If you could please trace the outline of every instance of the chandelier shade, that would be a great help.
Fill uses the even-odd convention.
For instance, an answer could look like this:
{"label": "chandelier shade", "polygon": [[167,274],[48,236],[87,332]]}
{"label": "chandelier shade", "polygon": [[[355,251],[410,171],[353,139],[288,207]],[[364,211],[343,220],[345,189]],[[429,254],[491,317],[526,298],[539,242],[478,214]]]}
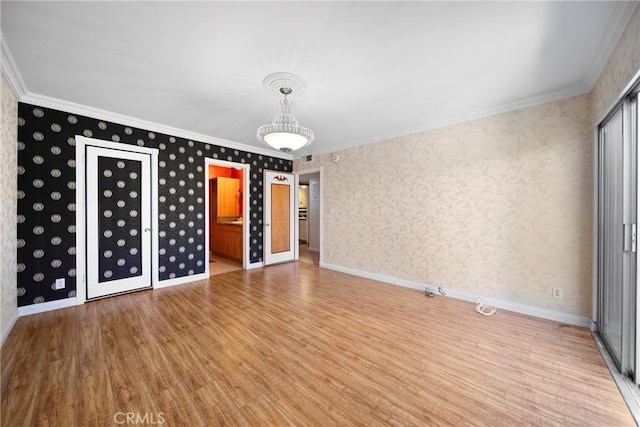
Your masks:
{"label": "chandelier shade", "polygon": [[265,143],[279,150],[286,152],[294,151],[302,148],[311,142],[311,138],[302,134],[290,132],[269,132],[265,134],[263,138]]}
{"label": "chandelier shade", "polygon": [[263,125],[257,129],[257,137],[258,141],[278,150],[285,152],[290,152],[298,150],[310,144],[314,139],[314,133],[308,128],[300,125],[293,111],[294,108],[293,101],[287,97],[294,91],[291,87],[283,86],[278,88],[278,92],[283,96],[278,105],[278,111],[271,123]]}

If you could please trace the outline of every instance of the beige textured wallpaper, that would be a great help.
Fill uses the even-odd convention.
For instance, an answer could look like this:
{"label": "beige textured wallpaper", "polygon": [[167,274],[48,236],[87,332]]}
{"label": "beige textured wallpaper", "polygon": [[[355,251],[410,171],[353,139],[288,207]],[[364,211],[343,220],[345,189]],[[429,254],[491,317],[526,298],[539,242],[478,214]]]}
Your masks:
{"label": "beige textured wallpaper", "polygon": [[0,85],[1,108],[0,117],[0,251],[0,330],[3,336],[17,312],[17,261],[16,257],[17,251],[17,224],[16,220],[17,208],[17,99],[3,76],[2,75]]}
{"label": "beige textured wallpaper", "polygon": [[[582,316],[591,316],[592,145],[590,96],[586,95],[341,151],[340,163],[331,163],[328,153],[302,165],[304,169],[324,166],[324,262],[346,267]],[[563,299],[552,299],[551,286],[562,287]]]}
{"label": "beige textured wallpaper", "polygon": [[593,97],[593,124],[597,125],[596,121],[600,120],[616,100],[621,93],[640,68],[640,6],[638,6],[626,27],[608,61],[592,93]]}

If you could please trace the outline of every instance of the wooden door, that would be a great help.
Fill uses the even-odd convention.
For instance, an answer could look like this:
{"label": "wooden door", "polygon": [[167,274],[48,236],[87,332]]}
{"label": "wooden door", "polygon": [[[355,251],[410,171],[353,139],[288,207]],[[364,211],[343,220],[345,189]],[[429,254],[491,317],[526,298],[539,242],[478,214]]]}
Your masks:
{"label": "wooden door", "polygon": [[239,216],[240,212],[239,208],[240,186],[239,180],[235,178],[221,177],[217,177],[217,216],[222,217]]}

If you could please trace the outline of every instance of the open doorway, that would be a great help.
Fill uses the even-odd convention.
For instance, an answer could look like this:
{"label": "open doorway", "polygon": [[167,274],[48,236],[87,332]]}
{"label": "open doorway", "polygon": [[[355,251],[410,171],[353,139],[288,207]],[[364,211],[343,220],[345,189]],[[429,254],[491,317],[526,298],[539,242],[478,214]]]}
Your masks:
{"label": "open doorway", "polygon": [[249,166],[244,164],[208,159],[206,163],[207,173],[207,248],[209,277],[246,268],[248,256],[247,251],[247,236],[248,188]]}
{"label": "open doorway", "polygon": [[321,183],[322,179],[322,169],[298,171],[298,192],[299,234],[299,261],[321,265],[322,255],[322,187]]}

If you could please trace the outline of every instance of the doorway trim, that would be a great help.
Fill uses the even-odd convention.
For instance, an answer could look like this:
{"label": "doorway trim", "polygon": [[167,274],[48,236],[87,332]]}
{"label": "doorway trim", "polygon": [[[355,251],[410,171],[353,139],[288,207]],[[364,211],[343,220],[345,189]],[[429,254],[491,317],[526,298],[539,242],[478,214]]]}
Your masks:
{"label": "doorway trim", "polygon": [[319,202],[319,266],[324,267],[323,249],[324,247],[324,211],[323,207],[324,193],[324,185],[323,168],[321,165],[320,167],[308,169],[298,170],[294,171],[296,178],[296,186],[295,193],[297,198],[300,175],[305,175],[319,173],[319,183],[320,187]]}
{"label": "doorway trim", "polygon": [[249,265],[250,244],[249,240],[250,214],[249,216],[250,205],[250,181],[251,177],[250,172],[250,165],[245,163],[239,163],[205,157],[205,180],[206,184],[205,199],[205,276],[210,278],[210,246],[209,248],[210,235],[209,182],[210,178],[209,171],[209,166],[216,166],[228,168],[235,168],[243,170],[243,212],[242,216],[243,220],[242,230],[243,240],[243,253],[242,266],[245,271]]}
{"label": "doorway trim", "polygon": [[86,271],[87,267],[86,230],[86,147],[90,146],[128,152],[146,154],[151,156],[151,233],[152,237],[151,248],[151,289],[156,288],[159,281],[158,226],[158,149],[144,147],[102,140],[75,135],[76,147],[75,155],[76,183],[76,209],[75,213],[76,219],[76,306],[86,303]]}
{"label": "doorway trim", "polygon": [[[264,203],[263,210],[263,265],[266,266],[281,263],[297,261],[298,254],[298,198],[297,189],[298,177],[295,173],[272,170],[263,170],[263,199]],[[286,187],[286,199],[285,192],[280,190]],[[284,212],[286,206],[286,215]]]}

